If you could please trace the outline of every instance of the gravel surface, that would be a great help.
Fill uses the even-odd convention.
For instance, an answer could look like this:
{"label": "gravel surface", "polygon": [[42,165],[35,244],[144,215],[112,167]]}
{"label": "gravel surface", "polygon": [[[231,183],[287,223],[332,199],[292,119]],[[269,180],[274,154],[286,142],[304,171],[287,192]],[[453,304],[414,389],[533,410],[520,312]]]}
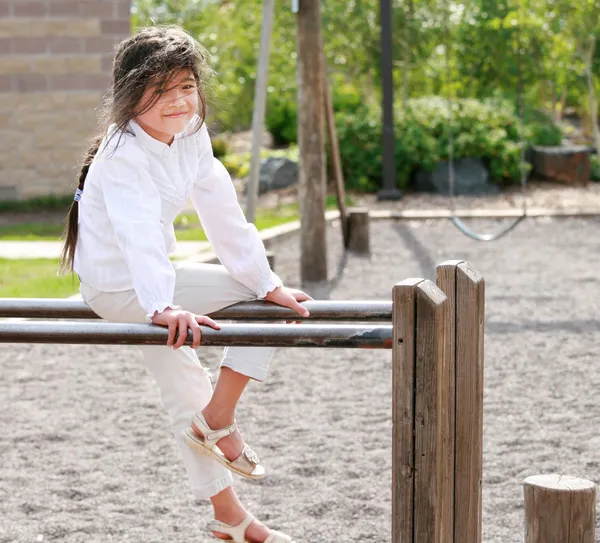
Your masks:
{"label": "gravel surface", "polygon": [[[600,483],[599,438],[600,404],[594,395],[600,385],[600,282],[599,219],[529,220],[507,237],[490,245],[473,242],[459,234],[449,222],[375,223],[371,229],[372,257],[341,256],[339,233],[335,227],[329,230],[330,284],[309,289],[314,295],[336,299],[389,299],[392,284],[409,276],[434,277],[435,264],[449,258],[468,259],[485,276],[487,297],[484,439],[483,531],[485,543],[515,543],[523,540],[522,481],[528,475],[553,472],[582,476]],[[112,541],[199,543],[213,541],[204,528],[212,513],[206,503],[193,503],[156,389],[135,347],[20,345],[4,345],[0,357],[0,542],[64,541],[85,543]],[[235,481],[242,497],[254,513],[272,527],[292,534],[298,543],[384,542],[390,540],[391,476],[391,355],[388,351],[281,349],[276,356],[268,382],[249,386],[236,415],[244,436],[261,456],[270,471],[264,482]],[[297,238],[274,244],[277,270],[289,285],[298,285]],[[220,348],[200,348],[202,360],[214,370],[218,365]],[[495,228],[501,223],[476,221],[476,227]]]}

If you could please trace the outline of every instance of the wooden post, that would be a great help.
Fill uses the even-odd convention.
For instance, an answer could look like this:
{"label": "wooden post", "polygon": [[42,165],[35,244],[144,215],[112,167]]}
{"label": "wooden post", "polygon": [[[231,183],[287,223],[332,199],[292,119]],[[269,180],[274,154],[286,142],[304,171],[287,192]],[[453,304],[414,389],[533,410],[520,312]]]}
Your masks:
{"label": "wooden post", "polygon": [[524,482],[525,536],[525,543],[595,543],[595,528],[596,488],[595,484],[585,479],[552,474],[528,477]]}
{"label": "wooden post", "polygon": [[452,541],[451,513],[450,504],[445,498],[449,492],[451,475],[446,468],[450,428],[447,421],[452,392],[449,387],[450,355],[450,307],[447,296],[430,281],[418,279],[409,279],[395,286],[393,294],[394,307],[393,312],[394,333],[393,342],[393,463],[392,543],[444,543]]}
{"label": "wooden post", "polygon": [[368,254],[370,251],[369,224],[369,212],[367,208],[350,208],[348,216],[348,234],[347,249],[350,251],[361,254]]}
{"label": "wooden post", "polygon": [[246,217],[248,221],[253,223],[255,219],[256,203],[258,197],[260,168],[261,159],[260,155],[264,125],[270,48],[270,44],[275,0],[264,0],[262,25],[258,67],[255,88],[254,105],[252,127],[252,143],[250,172],[247,190]]}
{"label": "wooden post", "polygon": [[446,295],[430,281],[425,281],[418,286],[417,305],[417,320],[415,426],[415,517],[414,541],[421,543],[443,543],[452,541],[451,518],[450,503],[444,501],[450,490],[450,475],[445,468],[447,464],[446,459],[451,452],[445,449],[449,442],[448,414],[451,396],[448,376],[450,371],[450,306]]}
{"label": "wooden post", "polygon": [[420,279],[407,279],[394,286],[392,295],[393,305],[392,319],[393,323],[392,368],[392,420],[393,424],[392,433],[392,543],[413,543],[414,513],[414,471],[415,465],[414,420],[416,315],[417,286],[424,280]]}
{"label": "wooden post", "polygon": [[437,270],[437,284],[452,300],[451,309],[454,313],[454,343],[453,348],[455,380],[454,421],[454,543],[482,543],[482,523],[483,415],[484,304],[485,286],[483,278],[469,263],[461,261],[448,261],[440,265]]}
{"label": "wooden post", "polygon": [[324,114],[323,56],[321,49],[321,25],[320,0],[302,0],[296,16],[297,28],[298,102],[298,139],[300,155],[299,174],[299,183],[301,234],[300,248],[301,256],[301,279],[302,283],[323,281],[327,279],[326,223],[325,218],[325,191]]}
{"label": "wooden post", "polygon": [[340,219],[342,228],[343,242],[346,248],[348,244],[348,214],[346,206],[346,198],[339,146],[335,121],[333,104],[327,70],[327,63],[323,46],[323,58],[325,106],[325,115],[330,156],[338,207],[340,214]]}

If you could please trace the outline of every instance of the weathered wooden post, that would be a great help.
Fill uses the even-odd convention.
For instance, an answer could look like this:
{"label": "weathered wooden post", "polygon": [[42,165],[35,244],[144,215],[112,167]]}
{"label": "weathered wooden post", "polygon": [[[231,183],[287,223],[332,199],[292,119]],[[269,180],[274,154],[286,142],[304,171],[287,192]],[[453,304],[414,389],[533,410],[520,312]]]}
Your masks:
{"label": "weathered wooden post", "polygon": [[450,304],[445,294],[430,281],[419,279],[408,279],[396,285],[393,291],[393,372],[392,539],[392,543],[440,543],[452,541],[452,512],[447,497],[451,488],[451,472],[447,468],[447,460],[450,429],[448,425],[450,404],[452,392],[449,387],[450,355]]}
{"label": "weathered wooden post", "polygon": [[448,423],[451,429],[449,449],[453,449],[453,456],[447,459],[448,465],[453,465],[453,495],[447,496],[452,505],[455,543],[481,543],[482,537],[483,408],[484,334],[485,287],[484,278],[467,262],[454,260],[442,263],[437,269],[437,286],[448,296],[453,326],[451,333],[451,359],[450,380],[454,389]]}
{"label": "weathered wooden post", "polygon": [[524,480],[525,543],[595,543],[596,485],[592,482],[585,479],[554,474],[531,476]]}
{"label": "weathered wooden post", "polygon": [[298,117],[298,141],[300,154],[299,175],[299,190],[301,226],[300,245],[301,258],[300,271],[302,284],[327,280],[326,226],[325,215],[326,183],[326,162],[324,140],[324,108],[323,57],[321,49],[321,0],[303,0],[299,3],[296,16],[297,38],[298,111],[302,113]]}
{"label": "weathered wooden post", "polygon": [[369,213],[367,208],[350,208],[348,216],[348,239],[347,248],[348,250],[358,254],[370,254],[369,221]]}

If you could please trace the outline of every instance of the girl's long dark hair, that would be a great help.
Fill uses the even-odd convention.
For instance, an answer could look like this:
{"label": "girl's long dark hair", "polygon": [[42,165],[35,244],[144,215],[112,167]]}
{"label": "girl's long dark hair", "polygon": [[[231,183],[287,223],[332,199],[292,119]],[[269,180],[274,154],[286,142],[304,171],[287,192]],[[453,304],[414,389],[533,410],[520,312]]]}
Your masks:
{"label": "girl's long dark hair", "polygon": [[[78,189],[83,192],[86,177],[89,169],[110,126],[115,124],[115,130],[111,130],[111,137],[129,132],[128,124],[131,120],[147,111],[155,105],[161,94],[169,85],[173,77],[181,70],[191,70],[196,81],[200,107],[198,112],[200,120],[194,130],[199,130],[204,122],[206,115],[206,101],[204,87],[210,73],[207,63],[207,54],[200,44],[181,28],[169,25],[145,28],[123,41],[117,46],[113,63],[111,87],[106,95],[101,108],[99,135],[94,138],[84,158],[78,180]],[[68,211],[63,239],[63,246],[61,256],[61,271],[72,271],[78,236],[79,202],[73,201]],[[143,94],[150,85],[154,85],[151,99],[147,103],[141,104]]]}

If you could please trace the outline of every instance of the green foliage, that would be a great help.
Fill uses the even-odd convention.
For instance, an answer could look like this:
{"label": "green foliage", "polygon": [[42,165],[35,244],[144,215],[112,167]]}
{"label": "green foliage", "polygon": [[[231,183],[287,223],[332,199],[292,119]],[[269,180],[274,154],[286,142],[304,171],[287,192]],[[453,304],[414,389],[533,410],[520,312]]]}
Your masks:
{"label": "green foliage", "polygon": [[228,154],[228,145],[226,137],[223,135],[219,135],[217,136],[211,137],[211,141],[212,145],[213,153],[216,158],[221,158]]}
{"label": "green foliage", "polygon": [[[247,176],[250,170],[251,154],[249,151],[244,153],[230,153],[220,159],[221,161],[232,177],[239,178],[243,178]],[[270,157],[284,157],[296,162],[300,159],[297,146],[290,146],[289,148],[277,150],[261,149],[261,158],[264,159]]]}
{"label": "green foliage", "polygon": [[[495,101],[483,102],[471,99],[453,100],[451,116],[447,100],[433,97],[410,100],[405,109],[396,112],[395,127],[396,144],[395,153],[397,181],[400,188],[405,189],[409,187],[412,174],[418,168],[433,169],[437,163],[448,159],[451,133],[455,159],[466,157],[481,157],[489,167],[492,181],[504,185],[520,181],[521,171],[520,121],[508,102]],[[379,111],[364,108],[351,115],[340,112],[336,117],[346,184],[349,189],[372,191],[379,187],[381,176],[381,125]],[[554,145],[561,132],[548,118],[536,115],[531,124],[525,126],[525,142],[542,145]]]}

